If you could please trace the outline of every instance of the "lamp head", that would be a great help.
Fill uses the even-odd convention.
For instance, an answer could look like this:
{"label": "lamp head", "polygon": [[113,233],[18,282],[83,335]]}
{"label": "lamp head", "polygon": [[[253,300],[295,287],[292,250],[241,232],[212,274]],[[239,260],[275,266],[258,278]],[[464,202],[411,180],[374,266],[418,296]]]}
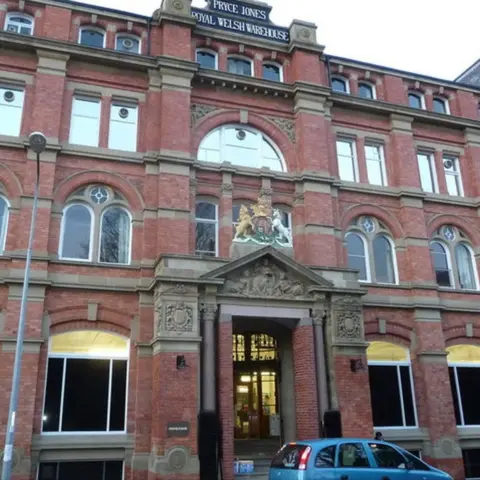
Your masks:
{"label": "lamp head", "polygon": [[46,137],[40,132],[34,132],[30,134],[29,139],[29,145],[32,150],[36,153],[39,154],[46,150],[47,141]]}

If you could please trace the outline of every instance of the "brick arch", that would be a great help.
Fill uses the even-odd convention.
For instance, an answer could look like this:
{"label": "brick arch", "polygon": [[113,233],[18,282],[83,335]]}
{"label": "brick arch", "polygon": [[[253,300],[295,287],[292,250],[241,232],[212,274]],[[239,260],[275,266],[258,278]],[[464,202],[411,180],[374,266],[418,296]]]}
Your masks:
{"label": "brick arch", "polygon": [[0,181],[5,188],[5,192],[8,199],[14,198],[18,198],[22,195],[23,191],[21,183],[17,176],[7,165],[0,163]]}
{"label": "brick arch", "polygon": [[427,228],[429,237],[432,237],[435,230],[436,230],[443,225],[452,225],[460,229],[462,232],[466,234],[468,239],[476,246],[480,245],[480,236],[477,232],[475,226],[463,218],[462,217],[445,214],[441,214],[432,218],[428,224]]}
{"label": "brick arch", "polygon": [[[281,153],[287,166],[287,171],[292,171],[296,170],[297,164],[296,152],[294,146],[285,133],[282,131],[273,123],[259,115],[249,112],[248,119],[248,124],[245,124],[246,127],[250,126],[260,131],[266,135],[274,142]],[[193,132],[192,139],[193,143],[192,148],[193,155],[196,156],[200,144],[206,135],[216,128],[229,124],[242,124],[240,120],[240,111],[234,110],[213,112],[202,119],[195,128]]]}
{"label": "brick arch", "polygon": [[83,186],[88,184],[101,183],[116,189],[124,195],[130,207],[134,210],[142,210],[144,206],[144,202],[142,197],[136,187],[123,177],[117,174],[103,171],[84,171],[72,175],[63,180],[55,189],[54,194],[54,201],[61,204],[65,203],[69,195],[74,191]]}
{"label": "brick arch", "polygon": [[367,204],[360,204],[347,209],[344,213],[340,223],[342,230],[346,231],[351,221],[359,216],[366,215],[375,217],[385,223],[392,234],[394,238],[403,238],[405,235],[402,227],[400,223],[392,213],[378,206]]}
{"label": "brick arch", "polygon": [[107,31],[108,24],[109,23],[104,20],[100,19],[98,19],[96,23],[92,23],[91,19],[89,18],[85,18],[80,20],[80,25],[79,23],[78,28],[90,27],[94,29],[98,29],[106,31],[104,32],[106,33]]}
{"label": "brick arch", "polygon": [[25,5],[23,10],[19,10],[18,6],[9,5],[11,6],[7,6],[7,9],[6,14],[12,14],[12,13],[16,14],[30,16],[33,20],[35,24],[36,16],[36,11],[38,10],[32,7],[33,6]]}
{"label": "brick arch", "polygon": [[469,345],[480,346],[480,337],[474,328],[473,337],[466,337],[465,329],[465,325],[457,325],[444,330],[445,344],[446,348],[451,346],[460,345]]}

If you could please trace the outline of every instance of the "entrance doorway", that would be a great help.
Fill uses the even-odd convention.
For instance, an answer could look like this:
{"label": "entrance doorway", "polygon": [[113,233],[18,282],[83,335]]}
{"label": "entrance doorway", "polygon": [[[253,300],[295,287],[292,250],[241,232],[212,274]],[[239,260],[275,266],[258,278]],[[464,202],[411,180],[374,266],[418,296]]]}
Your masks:
{"label": "entrance doorway", "polygon": [[280,437],[281,433],[280,429],[279,378],[278,348],[276,339],[266,334],[252,333],[234,334],[233,356],[234,364],[234,395],[235,439],[265,439]]}

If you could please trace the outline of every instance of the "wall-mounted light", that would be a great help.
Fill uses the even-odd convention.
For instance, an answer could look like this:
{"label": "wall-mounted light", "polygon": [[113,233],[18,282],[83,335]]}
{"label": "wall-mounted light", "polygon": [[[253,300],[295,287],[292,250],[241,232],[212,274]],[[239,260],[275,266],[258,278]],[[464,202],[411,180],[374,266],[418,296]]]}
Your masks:
{"label": "wall-mounted light", "polygon": [[176,366],[177,370],[183,369],[187,367],[186,360],[184,355],[178,355],[176,358]]}
{"label": "wall-mounted light", "polygon": [[351,359],[350,361],[350,365],[351,371],[355,373],[360,371],[364,371],[365,369],[362,359]]}

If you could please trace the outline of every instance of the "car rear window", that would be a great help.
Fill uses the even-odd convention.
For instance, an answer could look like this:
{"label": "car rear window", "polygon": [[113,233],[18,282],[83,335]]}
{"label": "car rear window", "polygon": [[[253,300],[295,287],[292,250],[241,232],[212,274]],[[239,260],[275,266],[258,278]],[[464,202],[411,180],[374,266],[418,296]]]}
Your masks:
{"label": "car rear window", "polygon": [[297,470],[299,467],[301,457],[303,452],[307,447],[307,445],[297,444],[287,444],[277,453],[272,462],[271,466],[272,468],[287,469]]}

